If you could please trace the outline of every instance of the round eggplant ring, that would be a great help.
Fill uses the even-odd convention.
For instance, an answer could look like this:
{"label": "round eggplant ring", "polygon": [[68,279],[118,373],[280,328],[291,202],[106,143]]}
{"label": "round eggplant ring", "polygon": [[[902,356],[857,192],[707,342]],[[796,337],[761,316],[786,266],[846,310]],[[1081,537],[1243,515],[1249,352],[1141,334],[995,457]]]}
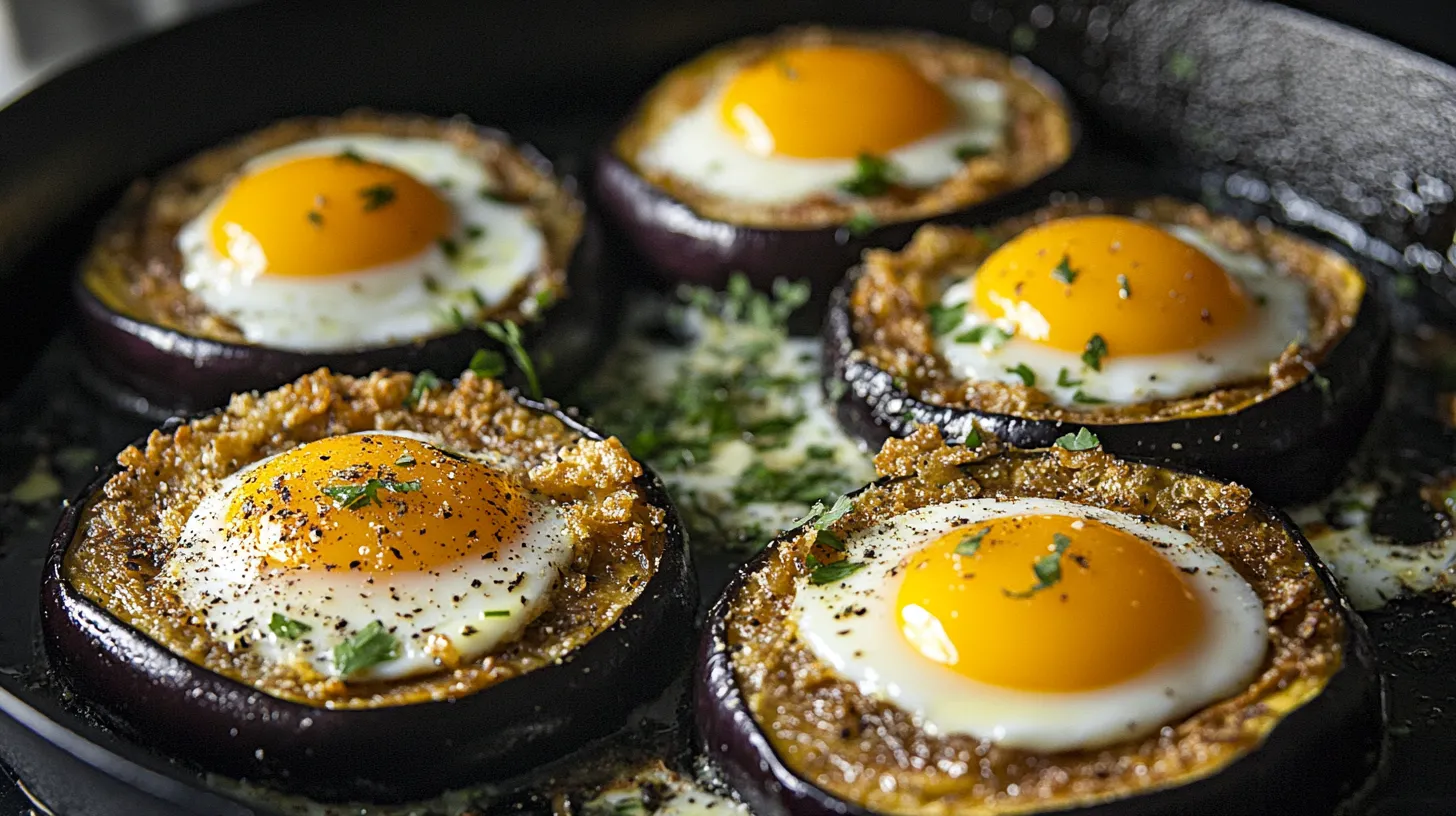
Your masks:
{"label": "round eggplant ring", "polygon": [[[179,656],[82,594],[63,575],[63,560],[76,538],[86,509],[120,467],[113,462],[69,504],[58,524],[42,581],[42,629],[52,667],[106,720],[137,741],[157,748],[185,764],[324,800],[398,801],[428,797],[452,788],[509,779],[626,725],[630,711],[652,699],[680,673],[692,649],[697,590],[678,516],[659,479],[647,469],[634,481],[647,503],[663,511],[664,549],[646,585],[615,621],[558,662],[535,668],[463,696],[373,708],[325,708],[278,698]],[[511,397],[527,410],[551,416],[580,437],[601,441],[603,436],[554,403]],[[164,433],[181,425],[174,420],[162,429]]]}
{"label": "round eggplant ring", "polygon": [[[903,246],[919,225],[932,221],[978,223],[1045,198],[1059,183],[1080,149],[1080,131],[1066,93],[1053,78],[1024,59],[995,55],[1008,71],[1055,114],[1059,129],[1058,143],[1037,171],[968,200],[930,212],[896,215],[898,206],[885,197],[885,201],[866,200],[871,209],[885,205],[873,218],[855,217],[859,205],[837,203],[775,205],[760,212],[744,211],[744,218],[717,210],[747,206],[687,188],[677,193],[640,170],[635,160],[639,132],[655,107],[675,105],[674,96],[704,91],[688,87],[710,72],[751,59],[772,47],[830,42],[916,48],[972,48],[967,44],[914,32],[869,33],[814,29],[793,29],[724,45],[669,73],[596,152],[593,191],[602,208],[635,252],[668,282],[721,287],[733,273],[743,273],[755,286],[767,291],[776,278],[807,281],[812,287],[811,312],[821,312],[828,292],[865,248]],[[980,59],[989,60],[988,51],[981,49]]]}
{"label": "round eggplant ring", "polygon": [[1282,506],[1322,497],[1340,480],[1344,465],[1357,448],[1383,397],[1389,349],[1388,317],[1372,285],[1366,283],[1351,325],[1295,385],[1242,403],[1229,412],[1198,412],[1143,421],[1077,421],[1073,416],[1035,418],[924,398],[901,377],[875,362],[862,348],[851,305],[853,289],[868,273],[863,265],[852,269],[832,295],[822,334],[825,357],[824,384],[842,426],[872,449],[923,424],[937,424],[950,439],[963,439],[974,427],[989,432],[1011,444],[1027,448],[1046,448],[1064,435],[1086,427],[1114,454],[1162,459],[1241,483],[1266,501]]}
{"label": "round eggplant ring", "polygon": [[[80,375],[91,390],[124,409],[156,419],[186,415],[225,405],[232,394],[273,388],[319,368],[359,376],[378,370],[455,372],[463,369],[478,348],[495,346],[478,328],[466,328],[401,344],[322,351],[299,351],[246,342],[150,318],[139,307],[152,308],[144,297],[128,308],[116,295],[98,296],[86,268],[73,281],[72,291],[79,310],[78,331],[86,360]],[[519,322],[548,394],[562,391],[590,367],[614,336],[620,291],[603,280],[601,228],[593,215],[584,214],[574,246],[550,279],[527,281],[542,298],[539,303],[505,302],[485,317]],[[574,178],[556,178],[551,162],[532,146],[517,142],[502,131],[455,121],[439,121],[356,112],[336,120],[289,120],[219,149],[235,157],[250,150],[276,147],[279,139],[346,133],[417,135],[430,128],[512,152],[517,167],[557,187],[554,193],[580,205]],[[137,186],[102,228],[102,235],[151,229],[140,222],[151,188]],[[110,250],[103,238],[86,266],[118,266],[114,258],[125,252]],[[154,246],[155,236],[132,237],[133,246]],[[172,182],[172,191],[190,182]]]}
{"label": "round eggplant ring", "polygon": [[[1223,764],[1170,783],[1102,793],[1087,800],[1049,802],[1043,808],[1024,800],[997,807],[991,802],[968,810],[977,813],[1074,813],[1090,816],[1151,816],[1174,813],[1215,813],[1239,816],[1272,813],[1326,816],[1341,802],[1360,795],[1364,782],[1379,762],[1385,713],[1383,686],[1369,634],[1299,530],[1282,512],[1257,500],[1249,500],[1245,512],[1278,529],[1294,543],[1329,601],[1328,611],[1344,625],[1339,644],[1341,662],[1314,697],[1284,714],[1253,744]],[[806,529],[788,530],[740,570],[710,610],[704,625],[695,678],[694,712],[706,752],[755,813],[770,816],[872,816],[879,812],[840,796],[800,774],[777,748],[755,715],[754,696],[781,682],[776,674],[746,690],[735,662],[743,647],[730,632],[732,619],[748,592],[762,592],[764,586],[754,576],[777,567]],[[890,727],[879,716],[826,692],[835,701],[815,700],[830,712],[842,705],[879,724],[862,728],[865,738]],[[1023,459],[1094,457],[1112,460],[1099,452],[1035,451],[1008,449],[1001,455]],[[1147,461],[1123,460],[1134,468],[1153,468],[1177,478],[1220,484],[1212,478]],[[917,476],[895,474],[856,492],[857,497]],[[823,676],[827,669],[800,666],[814,682],[835,683]],[[932,796],[927,812],[944,812],[955,803]],[[1031,757],[1027,769],[1056,762],[1056,754]],[[783,670],[781,665],[743,670],[756,677]],[[961,467],[969,457],[959,456],[941,460]],[[773,631],[753,630],[764,639],[777,637]],[[882,771],[889,773],[898,767],[891,761]],[[837,758],[826,767],[842,767]],[[770,705],[784,705],[781,697]]]}

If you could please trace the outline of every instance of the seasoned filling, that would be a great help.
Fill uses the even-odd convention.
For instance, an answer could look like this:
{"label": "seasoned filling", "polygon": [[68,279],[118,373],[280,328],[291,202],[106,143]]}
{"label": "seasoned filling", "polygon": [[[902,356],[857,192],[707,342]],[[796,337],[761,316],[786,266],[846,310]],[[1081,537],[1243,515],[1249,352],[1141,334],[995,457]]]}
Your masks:
{"label": "seasoned filling", "polygon": [[451,332],[482,319],[524,321],[566,294],[565,271],[583,229],[583,205],[535,160],[497,135],[463,122],[357,112],[339,118],[287,120],[195,156],[151,181],[138,181],[102,225],[81,273],[85,289],[114,311],[148,323],[211,339],[302,351],[324,351],[392,345]]}
{"label": "seasoned filling", "polygon": [[705,217],[756,227],[799,229],[853,223],[861,227],[921,218],[962,208],[1025,185],[1063,163],[1071,152],[1072,132],[1066,108],[1002,53],[946,38],[916,33],[863,33],[803,27],[723,45],[672,71],[646,96],[636,116],[614,141],[615,153],[646,178]]}
{"label": "seasoned filling", "polygon": [[[1118,460],[1074,436],[1050,451],[1003,449],[990,439],[975,447],[943,445],[936,428],[921,425],[907,440],[890,440],[875,462],[885,481],[814,517],[794,536],[779,541],[733,596],[726,620],[727,647],[744,699],[778,755],[797,774],[836,796],[880,812],[923,814],[967,810],[998,812],[1081,805],[1208,776],[1259,745],[1284,715],[1315,697],[1343,663],[1344,626],[1320,580],[1287,530],[1252,503],[1245,488]],[[957,521],[949,535],[907,555],[897,553],[888,531],[923,524],[928,540],[952,510]],[[955,608],[981,610],[965,621],[947,613],[946,592],[955,595]],[[1144,614],[1119,619],[1127,598],[1138,599]],[[1147,649],[1118,650],[1132,631]],[[897,596],[898,608],[876,608],[875,597]],[[1098,571],[1119,586],[1100,596]],[[1160,655],[1185,655],[1147,668],[1141,664]],[[1209,639],[1189,652],[1189,630]],[[976,625],[994,611],[1002,627]],[[1131,688],[1155,677],[1155,693]],[[946,648],[975,646],[958,657]]]}
{"label": "seasoned filling", "polygon": [[582,437],[553,417],[521,406],[496,382],[467,374],[453,387],[404,374],[379,374],[360,380],[319,371],[269,394],[237,396],[225,411],[153,436],[118,456],[120,468],[89,508],[64,562],[64,577],[85,596],[187,660],[285,699],[334,708],[363,708],[458,697],[562,659],[616,621],[654,574],[664,545],[663,511],[649,504],[635,483],[643,469],[614,438],[599,442]]}
{"label": "seasoned filling", "polygon": [[1041,419],[1102,423],[1139,422],[1233,412],[1303,382],[1352,328],[1366,290],[1361,275],[1344,257],[1264,224],[1251,226],[1169,198],[1121,205],[1092,201],[1056,205],[988,229],[922,228],[902,252],[870,251],[849,297],[856,352],[897,378],[910,393],[933,404]]}

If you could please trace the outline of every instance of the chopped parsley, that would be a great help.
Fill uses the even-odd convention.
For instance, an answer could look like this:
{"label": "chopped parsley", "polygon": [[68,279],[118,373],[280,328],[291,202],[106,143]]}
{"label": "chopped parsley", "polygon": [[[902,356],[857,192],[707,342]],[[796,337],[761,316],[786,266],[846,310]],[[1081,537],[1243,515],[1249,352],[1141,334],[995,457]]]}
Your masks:
{"label": "chopped parsley", "polygon": [[439,247],[446,258],[453,262],[458,260],[460,255],[460,248],[458,242],[452,238],[448,237],[441,237],[436,241]]}
{"label": "chopped parsley", "polygon": [[936,303],[928,306],[926,310],[930,323],[931,332],[938,336],[945,335],[957,328],[963,320],[967,304],[961,303],[948,306]]}
{"label": "chopped parsley", "polygon": [[1072,396],[1073,402],[1081,404],[1105,404],[1107,400],[1090,395],[1079,389]]}
{"label": "chopped parsley", "polygon": [[347,677],[382,662],[398,657],[399,645],[395,636],[386,630],[382,623],[376,619],[349,639],[336,645],[333,650],[332,655],[335,672],[341,677]]}
{"label": "chopped parsley", "polygon": [[979,344],[991,351],[999,348],[1012,338],[1013,334],[992,323],[988,323],[975,326],[953,338],[956,343],[964,343]]}
{"label": "chopped parsley", "polygon": [[485,610],[481,612],[481,618],[498,618],[509,617],[512,613],[508,610],[500,609],[502,610]]}
{"label": "chopped parsley", "polygon": [[1081,358],[1087,366],[1095,371],[1101,371],[1101,361],[1109,352],[1105,341],[1100,334],[1093,334],[1088,340]]}
{"label": "chopped parsley", "polygon": [[1126,275],[1117,275],[1117,281],[1119,289],[1119,298],[1125,300],[1130,298],[1131,294],[1130,284]]}
{"label": "chopped parsley", "polygon": [[554,291],[549,289],[544,289],[534,294],[533,299],[538,313],[547,310],[555,303],[556,295]]}
{"label": "chopped parsley", "polygon": [[867,566],[866,562],[858,562],[847,560],[841,560],[834,562],[815,566],[811,571],[809,579],[811,584],[821,585],[840,581]]}
{"label": "chopped parsley", "polygon": [[1005,368],[1006,372],[1017,376],[1026,387],[1034,387],[1036,383],[1036,374],[1025,363],[1021,363],[1014,367],[1009,367]]}
{"label": "chopped parsley", "polygon": [[505,358],[497,352],[486,349],[477,349],[469,362],[468,369],[478,377],[492,379],[500,377],[506,370]]}
{"label": "chopped parsley", "polygon": [[1057,280],[1065,284],[1073,284],[1079,273],[1071,267],[1069,255],[1064,254],[1062,258],[1052,272],[1052,277]]}
{"label": "chopped parsley", "polygon": [[885,194],[893,184],[897,175],[896,168],[886,159],[867,153],[862,153],[857,157],[854,176],[840,183],[840,189],[852,195],[862,197],[873,197]]}
{"label": "chopped parsley", "polygon": [[469,224],[464,227],[462,233],[464,238],[472,241],[480,239],[485,235],[486,231],[485,227],[475,224]]}
{"label": "chopped parsley", "polygon": [[316,227],[321,227],[324,222],[323,214],[316,210],[309,210],[306,216],[308,221]]}
{"label": "chopped parsley", "polygon": [[985,527],[974,533],[968,534],[958,543],[954,550],[954,554],[962,556],[971,556],[976,554],[980,547],[983,540],[991,528]]}
{"label": "chopped parsley", "polygon": [[373,504],[382,504],[378,496],[378,491],[382,489],[397,493],[418,492],[421,488],[421,482],[417,480],[402,482],[371,478],[361,485],[328,485],[320,488],[321,492],[333,499],[337,507],[348,510],[360,509]]}
{"label": "chopped parsley", "polygon": [[1083,451],[1095,448],[1100,445],[1100,441],[1096,435],[1083,426],[1075,434],[1069,433],[1060,437],[1055,441],[1055,445],[1070,451]]}
{"label": "chopped parsley", "polygon": [[959,161],[965,162],[986,155],[990,152],[990,148],[986,146],[969,143],[964,143],[957,146],[954,150],[954,157]]}
{"label": "chopped parsley", "polygon": [[979,447],[982,443],[982,438],[977,428],[973,424],[967,432],[961,444],[966,447],[973,449]]}
{"label": "chopped parsley", "polygon": [[827,510],[821,501],[815,502],[808,514],[790,523],[788,530],[808,525],[817,530],[822,531],[839,520],[853,509],[854,500],[847,496],[840,496]]}
{"label": "chopped parsley", "polygon": [[1053,586],[1061,580],[1061,559],[1071,542],[1069,537],[1061,533],[1054,533],[1052,551],[1046,555],[1039,558],[1033,563],[1033,570],[1038,582],[1025,591],[1002,590],[1009,597],[1021,599],[1029,598],[1041,591]]}
{"label": "chopped parsley", "polygon": [[1056,385],[1063,388],[1074,387],[1082,384],[1082,380],[1072,380],[1068,369],[1064,367],[1060,369]]}
{"label": "chopped parsley", "polygon": [[363,201],[363,208],[365,212],[371,212],[381,208],[393,202],[397,194],[395,188],[388,184],[377,184],[359,190],[359,194]]}
{"label": "chopped parsley", "polygon": [[880,225],[877,219],[871,212],[861,210],[854,213],[844,226],[851,237],[863,237]]}
{"label": "chopped parsley", "polygon": [[526,378],[530,394],[537,399],[542,399],[542,392],[538,376],[533,361],[523,345],[523,339],[519,326],[511,321],[485,323],[481,326],[488,336],[505,346],[512,359]]}
{"label": "chopped parsley", "polygon": [[395,466],[406,467],[416,464],[416,461],[412,455],[408,453],[404,453],[395,462]]}
{"label": "chopped parsley", "polygon": [[365,162],[365,158],[352,147],[345,147],[337,156],[338,160],[361,164]]}
{"label": "chopped parsley", "polygon": [[287,617],[275,611],[271,616],[267,628],[275,635],[281,639],[288,640],[295,640],[312,629],[310,625]]}
{"label": "chopped parsley", "polygon": [[442,384],[438,376],[428,369],[420,372],[415,376],[411,390],[404,403],[406,407],[414,408],[428,391],[438,387]]}
{"label": "chopped parsley", "polygon": [[733,500],[741,503],[760,502],[794,502],[809,504],[840,492],[847,487],[841,468],[826,460],[820,459],[812,462],[807,461],[786,470],[775,470],[760,462],[754,462],[742,471],[732,489]]}
{"label": "chopped parsley", "polygon": [[1315,372],[1311,374],[1311,379],[1314,384],[1320,391],[1324,402],[1326,406],[1333,404],[1333,398],[1330,380],[1324,375]]}

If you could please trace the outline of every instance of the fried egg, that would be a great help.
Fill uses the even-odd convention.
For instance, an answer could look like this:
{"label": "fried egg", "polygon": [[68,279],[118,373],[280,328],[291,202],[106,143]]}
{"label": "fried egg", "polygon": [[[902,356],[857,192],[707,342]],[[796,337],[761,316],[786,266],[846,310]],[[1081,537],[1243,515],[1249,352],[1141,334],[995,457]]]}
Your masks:
{"label": "fried egg", "polygon": [[1311,320],[1307,285],[1254,255],[1231,252],[1191,227],[1159,224],[1119,216],[1093,215],[1053,220],[1017,235],[945,289],[936,307],[953,318],[938,330],[937,349],[957,377],[970,381],[996,381],[1034,386],[1062,407],[1081,408],[1106,403],[1121,405],[1183,397],[1264,378],[1288,347],[1306,340]]}
{"label": "fried egg", "polygon": [[1180,717],[1244,689],[1257,672],[1267,649],[1267,625],[1260,597],[1228,563],[1187,534],[1122,513],[1051,499],[971,499],[913,510],[844,541],[847,577],[830,576],[816,584],[818,569],[798,586],[792,610],[799,634],[816,656],[865,692],[915,713],[928,733],[969,735],[1010,747],[1046,752],[1091,748],[1143,736]]}
{"label": "fried egg", "polygon": [[177,236],[184,287],[215,313],[233,323],[250,343],[297,351],[334,351],[402,343],[458,328],[462,316],[471,317],[506,299],[544,261],[545,241],[526,209],[490,197],[499,184],[485,165],[446,141],[356,134],[304,141],[254,157],[201,213],[182,227]]}
{"label": "fried egg", "polygon": [[1005,89],[995,80],[960,77],[931,79],[905,58],[888,50],[840,45],[781,48],[717,83],[695,107],[680,116],[638,154],[641,167],[668,173],[714,194],[745,202],[788,202],[819,194],[849,198],[840,186],[856,175],[859,156],[871,156],[887,161],[896,181],[914,187],[932,186],[953,176],[965,166],[968,154],[978,154],[1001,146],[1009,118]]}
{"label": "fried egg", "polygon": [[429,673],[474,660],[518,639],[525,627],[548,607],[551,590],[573,556],[574,545],[560,510],[513,479],[511,462],[451,451],[438,439],[407,432],[371,431],[320,439],[267,458],[228,476],[197,504],[160,576],[217,640],[237,652],[252,652],[270,664],[356,681],[394,679]]}

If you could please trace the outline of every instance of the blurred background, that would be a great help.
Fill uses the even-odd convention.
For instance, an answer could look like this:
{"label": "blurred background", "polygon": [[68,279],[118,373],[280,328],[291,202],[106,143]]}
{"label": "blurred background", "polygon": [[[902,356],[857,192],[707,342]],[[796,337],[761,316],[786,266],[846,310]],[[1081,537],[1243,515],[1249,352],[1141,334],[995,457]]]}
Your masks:
{"label": "blurred background", "polygon": [[[40,77],[97,48],[173,24],[192,15],[251,0],[0,0],[0,105],[9,100]],[[1456,63],[1456,2],[1449,0],[1291,0],[1285,4],[1310,10],[1388,38],[1451,63]],[[1049,5],[1081,5],[1091,0],[1050,0]],[[404,7],[408,0],[396,0]],[[302,3],[309,0],[285,0]]]}

